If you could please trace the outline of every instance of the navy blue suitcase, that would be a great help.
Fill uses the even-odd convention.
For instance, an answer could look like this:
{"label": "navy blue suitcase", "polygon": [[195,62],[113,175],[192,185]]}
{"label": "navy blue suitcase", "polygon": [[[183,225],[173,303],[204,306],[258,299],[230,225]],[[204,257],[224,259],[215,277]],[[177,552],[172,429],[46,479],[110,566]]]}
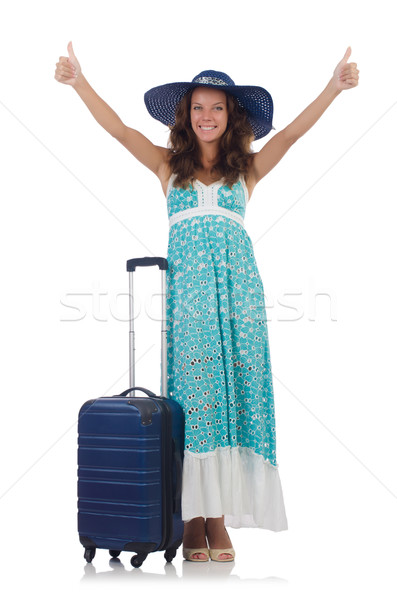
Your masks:
{"label": "navy blue suitcase", "polygon": [[[171,562],[182,542],[183,526],[181,511],[182,468],[184,441],[184,413],[179,404],[167,398],[167,380],[165,287],[167,263],[166,259],[159,257],[146,257],[128,260],[127,264],[130,280],[130,387],[119,395],[99,398],[86,402],[80,410],[78,428],[78,529],[81,543],[85,548],[84,558],[91,563],[97,548],[109,549],[111,557],[116,557],[123,551],[135,552],[130,564],[139,568],[150,552],[164,550],[166,562]],[[135,386],[135,343],[133,297],[133,274],[137,266],[147,266],[158,265],[162,273],[162,334],[161,355],[161,397],[145,388]],[[138,389],[147,396],[134,395]]]}

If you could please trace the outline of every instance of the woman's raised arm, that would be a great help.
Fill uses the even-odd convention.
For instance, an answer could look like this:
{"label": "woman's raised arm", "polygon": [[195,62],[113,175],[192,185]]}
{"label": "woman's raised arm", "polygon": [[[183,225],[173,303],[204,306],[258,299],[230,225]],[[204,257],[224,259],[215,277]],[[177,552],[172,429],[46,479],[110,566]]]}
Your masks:
{"label": "woman's raised arm", "polygon": [[335,69],[332,77],[325,88],[317,98],[292,122],[272,138],[259,152],[254,155],[253,166],[253,176],[256,183],[270,171],[281,159],[290,147],[314,125],[336,97],[344,90],[349,89],[358,85],[359,73],[356,63],[347,63],[352,48],[348,47],[343,58],[338,64]]}
{"label": "woman's raised arm", "polygon": [[69,57],[61,57],[56,65],[55,78],[58,82],[72,86],[86,105],[96,120],[105,130],[122,144],[144,165],[159,176],[168,154],[167,149],[155,145],[139,132],[126,126],[115,112],[95,91],[90,85],[82,73],[81,67],[73,51],[72,42],[67,45]]}

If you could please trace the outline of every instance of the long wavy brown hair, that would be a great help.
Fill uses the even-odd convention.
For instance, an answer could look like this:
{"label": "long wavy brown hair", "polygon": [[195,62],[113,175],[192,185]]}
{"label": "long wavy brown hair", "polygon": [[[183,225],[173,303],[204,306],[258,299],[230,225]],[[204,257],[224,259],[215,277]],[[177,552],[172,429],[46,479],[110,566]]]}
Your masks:
{"label": "long wavy brown hair", "polygon": [[[223,178],[225,185],[232,187],[238,180],[241,174],[246,175],[252,159],[251,142],[255,139],[245,111],[233,96],[226,94],[228,115],[228,125],[220,141],[218,160],[211,169],[211,173]],[[181,100],[176,110],[175,124],[171,129],[168,146],[170,152],[169,161],[171,172],[176,174],[174,184],[185,189],[194,181],[196,171],[202,167],[200,149],[196,135],[191,126],[190,111],[193,88]]]}

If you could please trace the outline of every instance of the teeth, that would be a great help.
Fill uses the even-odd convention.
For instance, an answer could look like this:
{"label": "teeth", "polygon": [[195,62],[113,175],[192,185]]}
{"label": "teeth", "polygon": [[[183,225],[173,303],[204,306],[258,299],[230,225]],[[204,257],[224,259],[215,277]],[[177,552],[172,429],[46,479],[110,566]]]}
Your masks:
{"label": "teeth", "polygon": [[209,131],[215,129],[215,126],[211,127],[209,127],[199,126],[205,131]]}

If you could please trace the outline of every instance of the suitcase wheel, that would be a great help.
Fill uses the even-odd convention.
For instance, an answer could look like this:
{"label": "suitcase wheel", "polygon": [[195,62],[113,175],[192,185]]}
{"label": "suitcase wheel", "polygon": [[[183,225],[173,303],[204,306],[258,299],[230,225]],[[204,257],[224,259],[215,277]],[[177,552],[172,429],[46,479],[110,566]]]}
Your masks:
{"label": "suitcase wheel", "polygon": [[136,568],[139,568],[143,563],[147,556],[147,554],[137,554],[131,558],[131,565]]}
{"label": "suitcase wheel", "polygon": [[90,547],[85,549],[84,557],[87,562],[87,563],[91,563],[96,553],[96,548],[95,548]]}
{"label": "suitcase wheel", "polygon": [[165,560],[168,562],[172,562],[173,558],[175,557],[177,552],[176,549],[172,548],[168,548],[170,549],[167,549],[164,555]]}
{"label": "suitcase wheel", "polygon": [[121,551],[115,550],[109,550],[109,553],[112,558],[116,558],[120,555]]}

